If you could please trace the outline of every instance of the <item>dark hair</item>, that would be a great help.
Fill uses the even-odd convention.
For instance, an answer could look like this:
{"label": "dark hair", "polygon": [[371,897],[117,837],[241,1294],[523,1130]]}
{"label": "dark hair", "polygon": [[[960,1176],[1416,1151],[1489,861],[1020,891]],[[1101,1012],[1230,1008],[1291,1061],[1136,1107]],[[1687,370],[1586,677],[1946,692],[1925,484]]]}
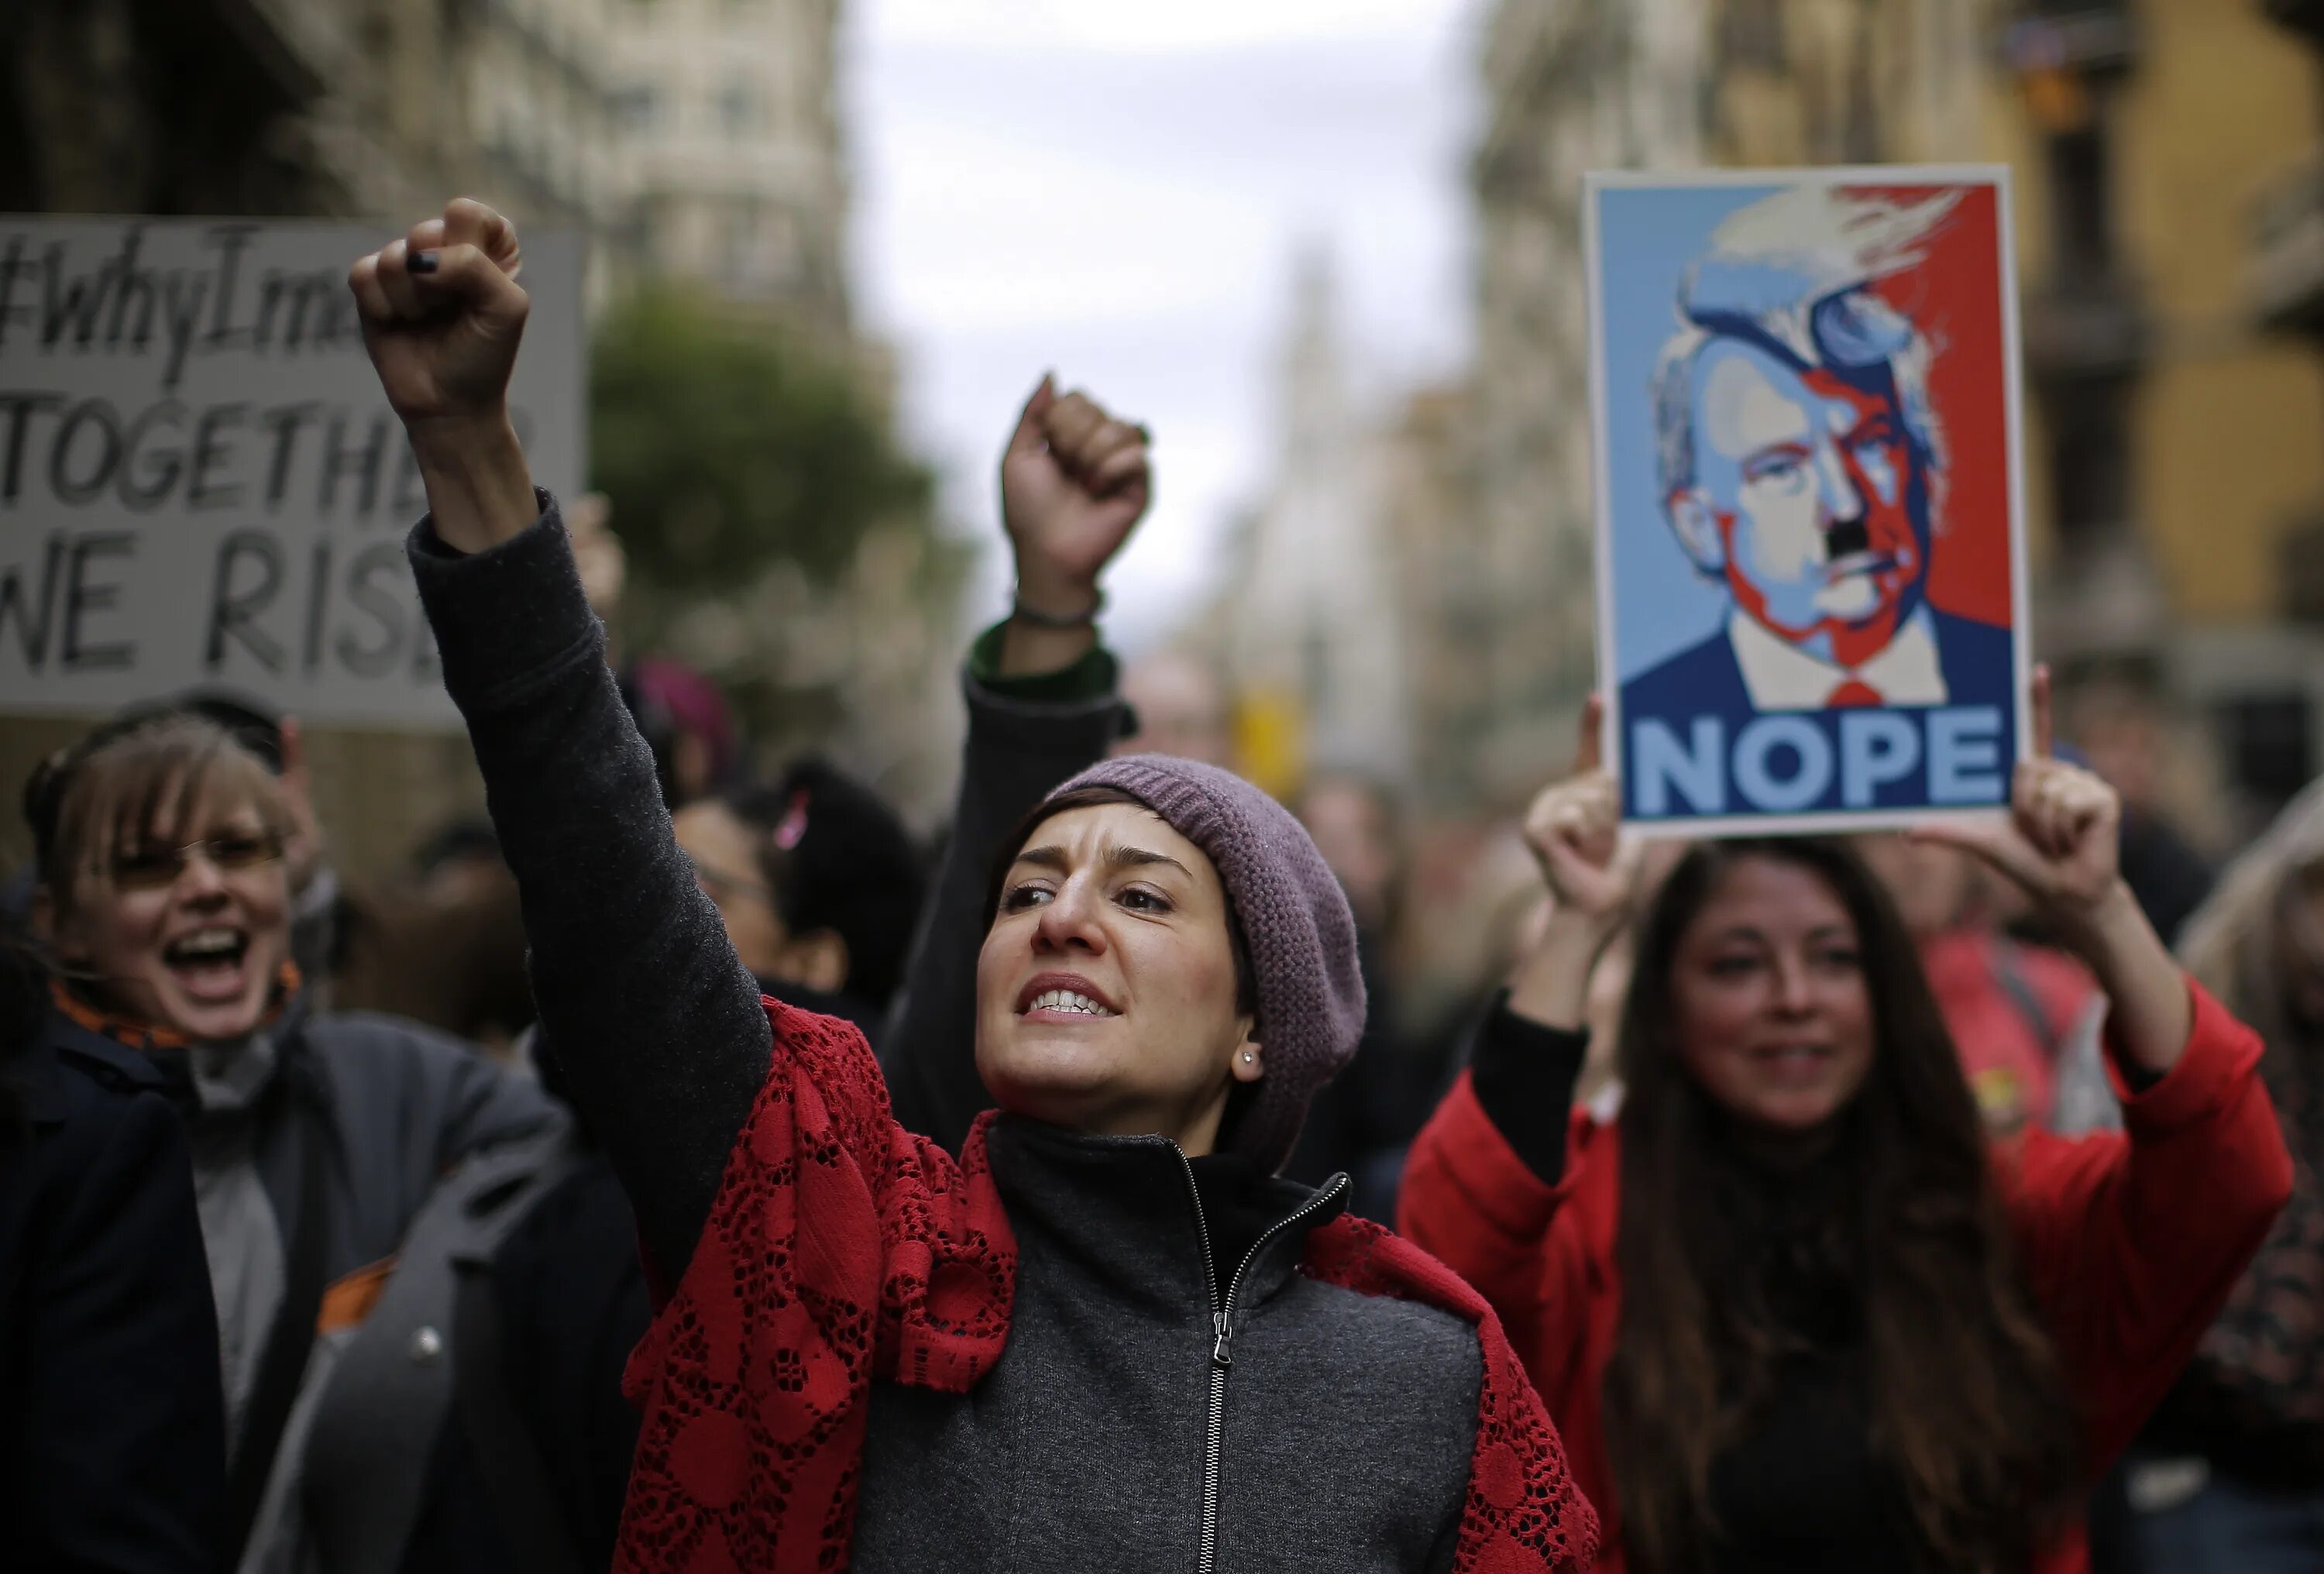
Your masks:
{"label": "dark hair", "polygon": [[152,710],[195,715],[215,723],[277,776],[283,772],[282,716],[256,701],[223,688],[199,687],[187,690],[156,704]]}
{"label": "dark hair", "polygon": [[818,758],[796,762],[772,785],[735,787],[719,796],[722,805],[757,833],[761,870],[786,928],[799,934],[829,929],[846,944],[849,961],[846,991],[875,1006],[884,1005],[900,986],[925,888],[923,853],[899,815],[876,792]]}
{"label": "dark hair", "polygon": [[[989,932],[998,914],[1009,871],[1041,825],[1059,815],[1078,809],[1119,804],[1129,805],[1158,815],[1148,803],[1126,789],[1110,785],[1089,785],[1056,795],[1028,811],[1002,845],[991,870],[984,908],[984,930]],[[1236,986],[1236,1012],[1259,1019],[1259,1003],[1255,973],[1231,891],[1224,891],[1226,924]],[[1236,1082],[1231,1083],[1215,1146],[1225,1151],[1247,1108],[1258,1098],[1259,1083]],[[1253,1027],[1259,1043],[1265,1043],[1264,1024]]]}
{"label": "dark hair", "polygon": [[412,868],[420,876],[431,875],[446,865],[475,861],[500,864],[504,861],[497,832],[488,818],[465,815],[453,818],[440,824],[422,841],[412,855]]}
{"label": "dark hair", "polygon": [[1765,1240],[1736,1218],[1749,1167],[1736,1152],[1726,1114],[1683,1068],[1674,1013],[1674,959],[1686,931],[1738,863],[1773,859],[1812,871],[1840,899],[1853,922],[1873,1014],[1876,1048],[1866,1082],[1840,1118],[1812,1256],[1843,1287],[1865,1354],[1872,1445],[1901,1483],[1929,1569],[2017,1569],[2069,1512],[2079,1458],[2071,1407],[2052,1343],[2015,1262],[1978,1110],[1911,939],[1887,893],[1851,849],[1828,838],[1700,843],[1677,863],[1643,918],[1621,1023],[1620,1208],[1617,1252],[1624,1294],[1621,1324],[1604,1384],[1606,1433],[1634,1567],[1665,1574],[1701,1567],[1708,1551],[1710,1464],[1758,1418],[1800,1337],[1767,1307]]}

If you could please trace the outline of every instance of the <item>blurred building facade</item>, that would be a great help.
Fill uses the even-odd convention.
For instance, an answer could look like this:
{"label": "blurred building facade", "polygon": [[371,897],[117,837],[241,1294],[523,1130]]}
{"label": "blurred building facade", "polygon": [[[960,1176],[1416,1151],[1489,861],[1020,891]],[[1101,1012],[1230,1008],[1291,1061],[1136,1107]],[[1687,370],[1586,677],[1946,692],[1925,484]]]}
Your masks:
{"label": "blurred building facade", "polygon": [[1475,694],[1457,732],[1440,743],[1473,759],[1474,787],[1488,802],[1512,803],[1570,764],[1574,720],[1595,676],[1589,348],[1580,199],[1583,172],[1595,168],[1684,168],[1702,161],[1702,109],[1710,65],[1702,0],[1501,0],[1490,12],[1483,39],[1484,132],[1469,170],[1476,223],[1474,386],[1464,462],[1472,471],[1471,508],[1445,535],[1445,550],[1464,559],[1443,590],[1473,633],[1469,665]]}
{"label": "blurred building facade", "polygon": [[844,336],[849,318],[844,258],[850,191],[835,97],[839,0],[602,0],[611,8],[615,112],[620,133],[624,252],[646,271],[703,281],[736,302],[778,306],[811,326]]}
{"label": "blurred building facade", "polygon": [[1484,736],[1490,700],[1476,679],[1494,661],[1494,625],[1487,602],[1491,584],[1474,554],[1453,544],[1471,537],[1476,514],[1473,468],[1464,462],[1477,400],[1466,382],[1452,382],[1413,391],[1379,438],[1379,520],[1403,652],[1402,691],[1412,767],[1406,785],[1418,809],[1429,815],[1471,808],[1487,796],[1476,740]]}
{"label": "blurred building facade", "polygon": [[1276,466],[1267,492],[1239,534],[1220,614],[1211,621],[1223,669],[1240,712],[1245,768],[1274,790],[1288,791],[1307,765],[1348,769],[1400,783],[1407,772],[1406,678],[1399,607],[1380,510],[1383,453],[1373,421],[1360,406],[1341,336],[1336,284],[1328,254],[1311,250],[1296,264],[1289,325],[1276,368]]}
{"label": "blurred building facade", "polygon": [[2296,0],[1499,0],[1485,32],[1486,131],[1472,170],[1477,228],[1474,512],[1463,528],[1485,577],[1472,604],[1496,629],[1475,733],[1488,796],[1508,797],[1558,766],[1572,710],[1591,681],[1587,342],[1578,213],[1584,169],[1990,161],[2013,168],[2026,382],[2026,474],[2039,651],[2072,678],[2126,677],[2189,708],[2232,786],[2259,807],[2324,765],[2324,161],[2319,161],[2316,47],[2324,7]]}
{"label": "blurred building facade", "polygon": [[[737,309],[740,331],[770,310],[883,392],[893,373],[883,349],[852,336],[844,268],[849,190],[835,90],[841,0],[7,0],[0,5],[0,211],[339,216],[406,223],[460,192],[493,203],[528,229],[574,228],[590,238],[592,299],[602,304],[619,282],[664,273],[703,287]],[[846,717],[822,743],[928,811],[946,791],[960,709],[949,678],[960,633],[952,608],[961,566],[909,531],[873,532],[838,586],[779,610],[798,625],[774,654],[806,684],[836,691]],[[361,874],[393,868],[428,828],[482,805],[466,740],[311,727],[309,750],[321,812],[342,862]],[[13,785],[86,722],[12,717],[0,731],[0,777]]]}
{"label": "blurred building facade", "polygon": [[174,5],[137,0],[21,0],[0,10],[0,209],[17,211],[199,213],[332,212],[347,198],[344,173],[317,134],[318,114],[358,46],[346,7],[276,0],[208,0]]}
{"label": "blurred building facade", "polygon": [[605,215],[610,118],[606,0],[23,0],[0,13],[0,207],[23,211],[395,217],[462,190],[496,203],[528,224],[593,227]]}

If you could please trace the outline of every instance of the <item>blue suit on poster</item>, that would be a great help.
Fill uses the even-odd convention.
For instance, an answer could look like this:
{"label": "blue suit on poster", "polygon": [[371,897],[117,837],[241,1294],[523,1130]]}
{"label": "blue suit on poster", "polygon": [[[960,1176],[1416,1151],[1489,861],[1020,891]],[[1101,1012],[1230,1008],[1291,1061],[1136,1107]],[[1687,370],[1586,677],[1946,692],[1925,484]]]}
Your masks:
{"label": "blue suit on poster", "polygon": [[[2015,717],[2015,660],[2009,630],[1929,609],[1949,703],[1916,718],[1912,709],[1764,711],[1753,703],[1730,635],[1725,628],[1621,686],[1626,811],[1636,817],[1654,819],[1750,812],[1808,813],[1925,806],[1972,806],[2006,801]],[[1761,722],[1771,723],[1745,745],[1746,733]],[[1758,790],[1738,790],[1738,774]],[[1704,721],[1716,723],[1715,739],[1702,730]]]}
{"label": "blue suit on poster", "polygon": [[1724,604],[1717,631],[1621,682],[1618,746],[1627,817],[1643,821],[1992,805],[2006,801],[2015,727],[2014,632],[1938,609],[1926,599],[1943,467],[1943,435],[1926,387],[1933,348],[1916,325],[1868,287],[1920,260],[1922,244],[1960,198],[1950,190],[1914,201],[1805,185],[1779,191],[1728,215],[1680,284],[1678,329],[1664,345],[1653,382],[1655,502],[1695,580]]}

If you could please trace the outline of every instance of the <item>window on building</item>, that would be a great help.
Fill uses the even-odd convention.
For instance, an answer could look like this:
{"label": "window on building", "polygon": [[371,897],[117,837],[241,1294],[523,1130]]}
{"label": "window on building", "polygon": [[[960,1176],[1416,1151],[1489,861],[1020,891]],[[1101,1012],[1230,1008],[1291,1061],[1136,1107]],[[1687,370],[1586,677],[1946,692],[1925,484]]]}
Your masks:
{"label": "window on building", "polygon": [[2076,383],[2046,401],[2045,413],[2051,434],[2051,475],[2053,516],[2060,537],[2070,543],[2087,542],[2127,525],[2130,511],[2130,467],[2126,391],[2120,383],[2100,382]]}
{"label": "window on building", "polygon": [[717,102],[720,123],[724,133],[733,138],[747,135],[758,129],[760,108],[758,95],[753,86],[745,82],[735,82],[720,93]]}
{"label": "window on building", "polygon": [[637,84],[622,88],[614,97],[614,117],[622,127],[633,131],[649,129],[659,124],[661,113],[660,96],[656,88],[648,84]]}
{"label": "window on building", "polygon": [[755,205],[744,204],[725,215],[722,263],[724,275],[731,284],[741,288],[754,282],[762,271],[762,227],[760,212]]}
{"label": "window on building", "polygon": [[1775,71],[1782,70],[1787,62],[1782,0],[1729,0],[1720,22],[1720,52],[1729,65]]}

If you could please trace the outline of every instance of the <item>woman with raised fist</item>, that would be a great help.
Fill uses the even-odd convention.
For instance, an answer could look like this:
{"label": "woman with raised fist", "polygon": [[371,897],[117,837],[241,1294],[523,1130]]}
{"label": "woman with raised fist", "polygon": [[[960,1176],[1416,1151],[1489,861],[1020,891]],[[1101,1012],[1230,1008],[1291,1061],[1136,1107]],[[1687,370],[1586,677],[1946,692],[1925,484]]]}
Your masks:
{"label": "woman with raised fist", "polygon": [[1402,1226],[1482,1290],[1508,1324],[1603,1516],[1609,1569],[2078,1571],[2088,1565],[2077,1516],[2080,1496],[2165,1390],[2287,1194],[2290,1164],[2256,1068],[2256,1039],[2177,968],[2118,877],[2116,796],[2098,778],[2049,758],[2047,677],[2033,695],[2041,756],[2020,767],[2006,823],[1932,826],[1916,833],[1972,851],[2029,891],[2104,986],[2125,1131],[2073,1142],[2034,1131],[1991,1146],[1902,920],[1885,889],[1845,842],[1826,839],[1708,842],[1688,851],[1636,919],[1635,967],[1618,1030],[1623,1099],[1609,1118],[1570,1108],[1595,958],[1631,909],[1636,852],[1618,837],[1618,791],[1599,762],[1594,701],[1577,775],[1538,797],[1526,828],[1556,903],[1545,935],[1480,1032],[1471,1064],[1414,1147],[1402,1196]]}
{"label": "woman with raised fist", "polygon": [[[619,701],[554,503],[532,486],[503,403],[526,308],[510,225],[476,203],[458,202],[352,270],[368,346],[417,454],[431,505],[410,548],[450,690],[466,719],[505,852],[522,890],[544,1046],[631,1192],[663,1303],[630,1369],[644,1422],[614,1567],[623,1569],[1580,1569],[1595,1534],[1551,1429],[1488,1308],[1448,1273],[1380,1229],[1340,1216],[1345,1181],[1314,1191],[1274,1181],[1308,1099],[1351,1050],[1363,1015],[1348,909],[1312,844],[1280,807],[1221,770],[1140,756],[1084,772],[1001,838],[982,900],[952,870],[907,981],[908,996],[946,998],[965,979],[973,1026],[927,1008],[891,1050],[922,1084],[979,1072],[1003,1109],[970,1128],[959,1156],[895,1120],[881,1071],[854,1027],[762,999],[676,845],[647,751]],[[1017,607],[999,638],[1002,675],[1058,677],[1092,655],[1099,577],[1148,502],[1146,435],[1044,379],[1002,458],[1004,513],[1018,566]],[[941,1118],[946,1088],[915,1092]]]}

